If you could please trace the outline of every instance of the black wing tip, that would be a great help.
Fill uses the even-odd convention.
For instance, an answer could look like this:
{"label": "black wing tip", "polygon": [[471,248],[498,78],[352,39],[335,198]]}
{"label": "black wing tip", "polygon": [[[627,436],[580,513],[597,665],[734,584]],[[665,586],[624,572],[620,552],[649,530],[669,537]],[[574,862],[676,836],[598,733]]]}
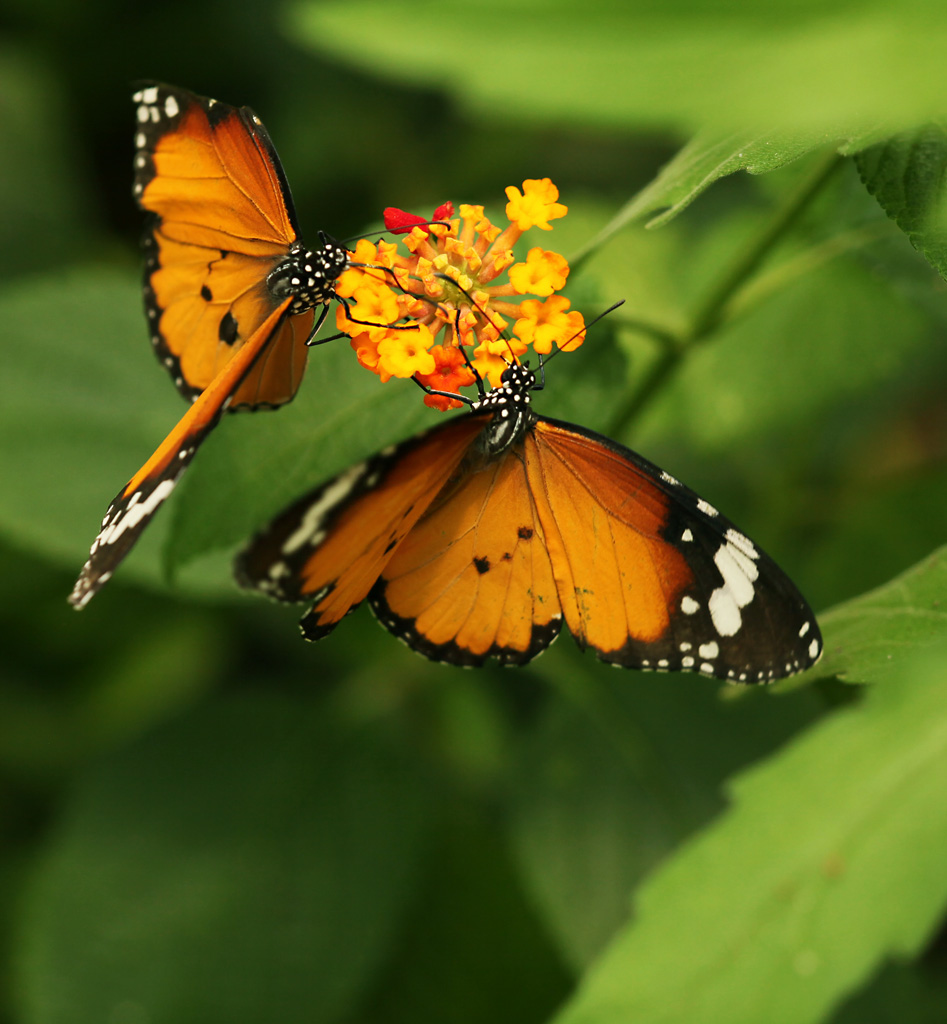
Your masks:
{"label": "black wing tip", "polygon": [[588,642],[576,639],[581,650],[590,649],[600,661],[616,667],[646,672],[698,674],[736,685],[765,685],[806,672],[818,663],[824,652],[824,641],[814,616],[810,615],[798,629],[797,642],[785,644],[780,650],[763,657],[740,651],[738,641],[733,645],[723,638],[695,646],[689,643],[675,645],[667,644],[656,650],[655,644],[629,639],[622,647],[606,651]]}
{"label": "black wing tip", "polygon": [[75,611],[81,611],[98,592],[101,588],[111,577],[111,571],[99,572],[94,571],[91,560],[85,564],[75,583],[73,589],[67,598],[69,604]]}
{"label": "black wing tip", "polygon": [[373,613],[381,625],[412,650],[431,661],[461,667],[475,668],[482,667],[491,659],[495,659],[498,664],[509,667],[526,665],[549,647],[559,634],[562,624],[561,617],[557,617],[544,624],[533,624],[529,644],[521,649],[494,644],[486,651],[478,653],[459,645],[452,640],[445,643],[434,643],[416,629],[416,619],[403,618],[392,611],[384,597],[385,582],[379,579],[369,594],[369,602]]}

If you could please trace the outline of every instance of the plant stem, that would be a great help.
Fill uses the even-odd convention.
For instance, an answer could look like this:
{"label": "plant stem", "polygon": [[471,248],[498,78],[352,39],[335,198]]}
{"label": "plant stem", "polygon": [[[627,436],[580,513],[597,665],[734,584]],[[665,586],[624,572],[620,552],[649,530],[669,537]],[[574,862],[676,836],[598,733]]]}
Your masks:
{"label": "plant stem", "polygon": [[833,151],[814,164],[809,173],[803,178],[757,235],[737,256],[720,277],[696,311],[689,330],[673,344],[666,346],[642,384],[617,413],[611,423],[609,433],[621,435],[661,389],[668,378],[691,348],[710,337],[725,319],[732,300],[809,203],[841,165],[844,159]]}

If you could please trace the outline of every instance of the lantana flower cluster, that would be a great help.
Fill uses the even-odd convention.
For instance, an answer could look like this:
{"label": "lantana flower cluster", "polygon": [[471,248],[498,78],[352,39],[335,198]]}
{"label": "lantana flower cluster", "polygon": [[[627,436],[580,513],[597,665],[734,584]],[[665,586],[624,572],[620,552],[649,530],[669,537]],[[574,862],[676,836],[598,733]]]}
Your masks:
{"label": "lantana flower cluster", "polygon": [[[508,226],[501,229],[485,218],[483,206],[461,205],[458,218],[449,202],[435,211],[431,221],[391,208],[384,212],[387,230],[403,235],[404,252],[395,242],[360,240],[351,256],[355,265],[340,275],[335,292],[346,302],[338,305],[337,328],[349,336],[360,364],[383,379],[415,377],[422,385],[437,391],[456,393],[477,381],[469,366],[493,386],[498,386],[504,369],[531,349],[546,356],[557,346],[577,347],[584,340],[584,319],[558,291],[564,287],[570,268],[560,254],[536,246],[528,251],[525,262],[516,262],[512,249],[525,231],[535,227],[549,232],[552,221],[565,216],[568,208],[558,202],[559,191],[549,178],[524,180],[521,190],[512,185],[506,189]],[[443,410],[459,407],[462,402],[440,395],[426,395],[425,404]]]}

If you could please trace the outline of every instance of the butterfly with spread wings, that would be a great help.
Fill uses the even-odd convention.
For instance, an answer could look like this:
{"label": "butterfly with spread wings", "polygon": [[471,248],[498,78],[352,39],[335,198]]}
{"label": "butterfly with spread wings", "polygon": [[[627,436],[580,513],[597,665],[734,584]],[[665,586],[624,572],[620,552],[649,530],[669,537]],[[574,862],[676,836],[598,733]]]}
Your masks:
{"label": "butterfly with spread wings", "polygon": [[588,429],[535,414],[530,396],[543,385],[525,365],[512,364],[503,374],[501,386],[481,395],[468,411],[357,464],[295,502],[266,526],[236,558],[237,583],[284,602],[313,602],[300,624],[306,639],[322,639],[366,597],[380,623],[422,656],[455,665],[479,666],[491,657],[508,666],[526,664],[556,639],[564,619],[577,643],[606,662],[627,668],[696,672],[741,683],[764,682],[806,670],[822,656],[822,639],[815,617],[794,584],[767,555],[706,501],[634,452]]}
{"label": "butterfly with spread wings", "polygon": [[167,85],[148,83],[135,93],[136,115],[134,196],[146,215],[144,297],[152,345],[181,394],[194,403],[164,441],[112,501],[69,600],[77,608],[83,607],[110,577],[170,493],[224,410],[272,408],[292,400],[300,384],[307,357],[307,344],[324,320],[337,278],[349,264],[345,248],[320,232],[321,247],[311,251],[300,240],[290,192],[275,150],[260,119],[247,107],[238,108]]}

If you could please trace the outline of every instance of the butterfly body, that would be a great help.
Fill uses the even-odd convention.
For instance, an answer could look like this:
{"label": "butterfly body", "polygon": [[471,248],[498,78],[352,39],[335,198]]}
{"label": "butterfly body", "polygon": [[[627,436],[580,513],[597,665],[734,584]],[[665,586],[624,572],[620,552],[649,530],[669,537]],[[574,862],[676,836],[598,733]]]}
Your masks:
{"label": "butterfly body", "polygon": [[365,598],[382,624],[420,654],[438,661],[473,666],[495,657],[502,664],[525,664],[552,643],[565,621],[579,646],[591,648],[601,660],[628,668],[692,671],[740,682],[760,682],[804,670],[821,656],[821,638],[811,610],[789,579],[756,545],[701,498],[634,452],[592,431],[535,414],[529,396],[540,387],[526,366],[508,368],[502,384],[465,413],[355,466],[293,504],[254,539],[237,560],[237,582],[280,600],[314,602],[300,624],[307,639],[320,639]]}

